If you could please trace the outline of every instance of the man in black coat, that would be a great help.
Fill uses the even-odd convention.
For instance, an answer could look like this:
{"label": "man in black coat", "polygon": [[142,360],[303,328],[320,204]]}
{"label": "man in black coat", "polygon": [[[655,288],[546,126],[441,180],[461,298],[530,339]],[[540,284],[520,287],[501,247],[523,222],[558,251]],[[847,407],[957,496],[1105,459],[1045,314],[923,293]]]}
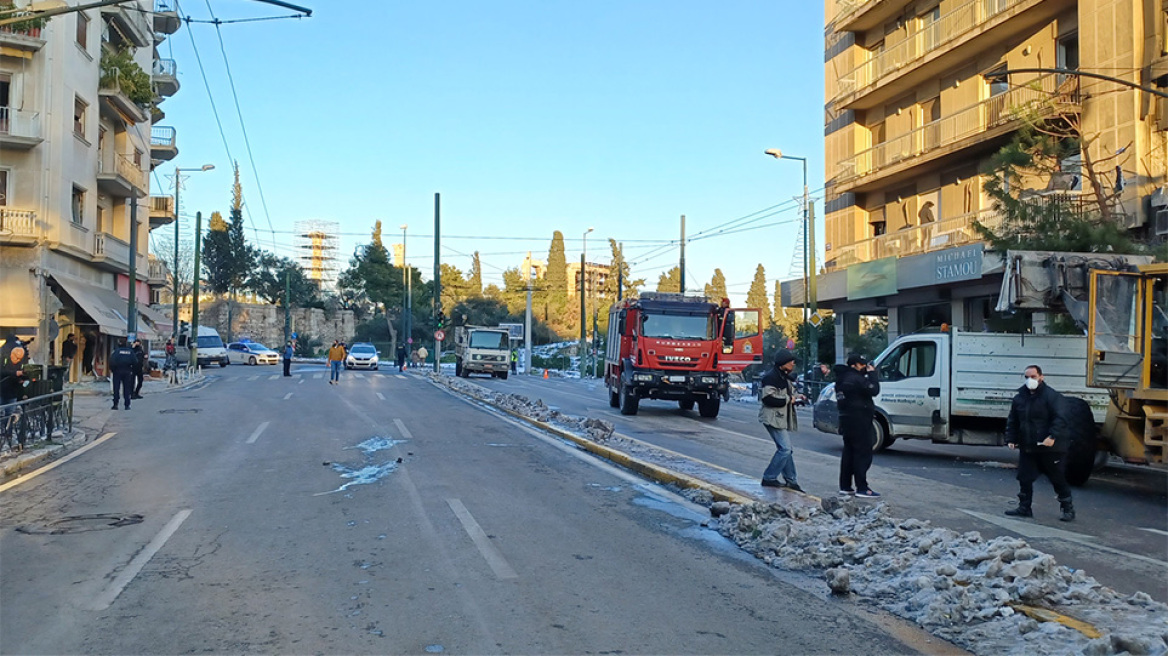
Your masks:
{"label": "man in black coat", "polygon": [[126,343],[125,339],[121,339],[117,348],[111,353],[109,363],[112,381],[113,393],[113,404],[111,409],[117,410],[120,396],[124,401],[124,409],[129,410],[131,404],[133,381],[133,370],[136,357],[134,350]]}
{"label": "man in black coat", "polygon": [[1057,493],[1062,512],[1060,521],[1069,522],[1075,519],[1071,490],[1065,478],[1066,455],[1070,447],[1067,429],[1061,411],[1061,395],[1045,383],[1041,368],[1037,365],[1030,365],[1024,371],[1025,383],[1013,398],[1005,432],[1006,442],[1010,448],[1020,450],[1017,477],[1020,487],[1018,506],[1004,514],[1017,517],[1032,517],[1033,484],[1040,473],[1045,473]]}
{"label": "man in black coat", "polygon": [[140,394],[144,379],[148,355],[140,340],[135,340],[132,347],[135,354],[135,361],[132,367],[133,385],[133,399],[139,399],[143,398]]}
{"label": "man in black coat", "polygon": [[837,365],[835,386],[840,430],[844,443],[841,457],[839,481],[839,497],[853,496],[874,499],[882,496],[870,488],[867,479],[867,473],[871,465],[875,436],[873,426],[875,410],[873,398],[879,394],[880,387],[877,373],[864,356],[857,354],[850,354],[846,366]]}

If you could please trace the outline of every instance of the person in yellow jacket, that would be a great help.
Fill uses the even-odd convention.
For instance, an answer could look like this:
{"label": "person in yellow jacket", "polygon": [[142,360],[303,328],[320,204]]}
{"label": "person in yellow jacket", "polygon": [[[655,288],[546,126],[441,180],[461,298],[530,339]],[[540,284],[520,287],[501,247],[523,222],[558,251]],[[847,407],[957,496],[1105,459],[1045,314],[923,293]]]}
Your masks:
{"label": "person in yellow jacket", "polygon": [[339,384],[339,377],[343,362],[346,356],[346,351],[343,344],[335,339],[333,345],[329,348],[328,357],[330,368],[330,384]]}

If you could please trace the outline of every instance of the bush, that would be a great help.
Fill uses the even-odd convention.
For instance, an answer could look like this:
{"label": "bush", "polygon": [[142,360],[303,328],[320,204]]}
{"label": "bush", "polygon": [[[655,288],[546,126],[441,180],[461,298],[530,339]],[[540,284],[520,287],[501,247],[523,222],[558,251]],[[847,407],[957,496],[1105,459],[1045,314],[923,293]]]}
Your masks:
{"label": "bush", "polygon": [[295,348],[294,352],[296,357],[313,358],[318,356],[318,350],[324,344],[320,339],[307,334],[299,337],[295,342]]}

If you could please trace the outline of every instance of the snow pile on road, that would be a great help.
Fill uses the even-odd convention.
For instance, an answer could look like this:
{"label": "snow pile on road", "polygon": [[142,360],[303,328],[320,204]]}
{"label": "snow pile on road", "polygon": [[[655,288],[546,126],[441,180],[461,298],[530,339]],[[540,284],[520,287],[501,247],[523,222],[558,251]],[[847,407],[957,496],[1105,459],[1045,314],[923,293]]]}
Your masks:
{"label": "snow pile on road", "polygon": [[[1004,536],[986,541],[978,532],[959,533],[916,519],[901,520],[888,515],[883,505],[873,507],[853,500],[826,499],[818,509],[804,504],[753,503],[745,505],[715,504],[712,511],[721,517],[714,522],[718,531],[769,565],[790,570],[822,572],[829,587],[838,594],[854,593],[978,654],[1153,654],[1168,654],[1168,607],[1141,593],[1126,597],[1100,584],[1085,573],[1057,565],[1053,557],[1030,547],[1024,540]],[[1103,636],[1093,639],[1079,630],[1054,621],[1038,622],[1025,613],[1041,616],[1043,608],[1092,624]]]}
{"label": "snow pile on road", "polygon": [[605,442],[611,437],[615,429],[611,423],[603,420],[567,415],[549,407],[540,400],[533,401],[522,395],[496,392],[462,379],[430,374],[431,379],[458,392],[482,401],[509,412],[555,426],[571,432],[585,436],[596,442]]}

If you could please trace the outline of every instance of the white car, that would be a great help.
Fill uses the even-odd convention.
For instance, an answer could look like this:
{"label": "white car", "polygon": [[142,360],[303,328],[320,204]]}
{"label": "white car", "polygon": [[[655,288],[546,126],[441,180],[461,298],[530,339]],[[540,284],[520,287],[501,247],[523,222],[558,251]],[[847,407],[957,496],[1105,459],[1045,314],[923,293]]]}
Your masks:
{"label": "white car", "polygon": [[379,356],[375,346],[369,343],[356,343],[351,346],[346,356],[344,363],[345,369],[360,369],[379,370]]}
{"label": "white car", "polygon": [[274,351],[257,342],[236,342],[228,345],[227,350],[230,363],[251,365],[268,364],[275,365],[280,363],[280,355]]}

